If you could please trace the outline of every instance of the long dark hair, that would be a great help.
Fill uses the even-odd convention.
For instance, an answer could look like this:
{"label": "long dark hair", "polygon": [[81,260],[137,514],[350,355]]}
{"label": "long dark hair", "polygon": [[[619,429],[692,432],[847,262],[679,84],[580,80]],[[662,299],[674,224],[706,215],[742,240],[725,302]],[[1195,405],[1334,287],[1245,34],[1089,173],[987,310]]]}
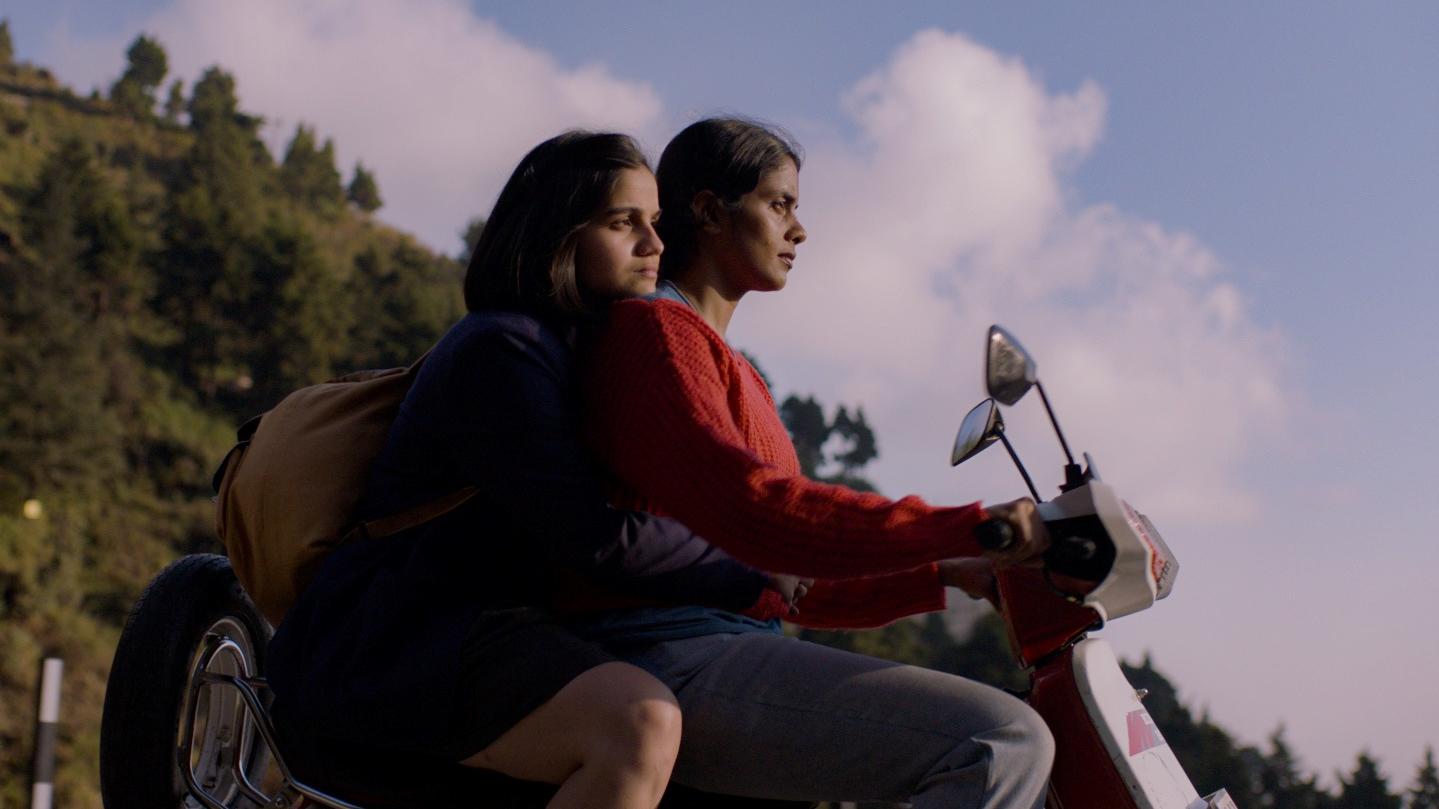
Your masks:
{"label": "long dark hair", "polygon": [[694,122],[676,135],[664,149],[657,170],[660,207],[665,212],[657,228],[666,248],[661,258],[661,274],[668,277],[691,260],[695,246],[698,225],[691,205],[696,195],[707,190],[715,194],[722,204],[735,206],[743,195],[754,190],[765,173],[781,166],[787,158],[799,169],[802,163],[801,149],[792,137],[779,128],[740,117],[715,117]]}
{"label": "long dark hair", "polygon": [[576,315],[587,310],[577,283],[574,256],[579,231],[607,200],[622,170],[650,167],[636,142],[628,135],[570,130],[539,144],[521,160],[501,192],[471,256],[463,285],[468,311],[487,309],[531,309],[553,315]]}

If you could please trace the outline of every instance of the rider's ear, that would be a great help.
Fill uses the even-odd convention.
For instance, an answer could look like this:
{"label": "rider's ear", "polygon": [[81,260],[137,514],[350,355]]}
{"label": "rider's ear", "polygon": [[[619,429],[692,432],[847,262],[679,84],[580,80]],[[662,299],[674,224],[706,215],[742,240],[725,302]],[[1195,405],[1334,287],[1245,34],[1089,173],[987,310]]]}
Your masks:
{"label": "rider's ear", "polygon": [[694,222],[699,230],[713,234],[721,231],[720,225],[723,206],[717,196],[711,190],[704,190],[697,193],[691,201],[691,210]]}

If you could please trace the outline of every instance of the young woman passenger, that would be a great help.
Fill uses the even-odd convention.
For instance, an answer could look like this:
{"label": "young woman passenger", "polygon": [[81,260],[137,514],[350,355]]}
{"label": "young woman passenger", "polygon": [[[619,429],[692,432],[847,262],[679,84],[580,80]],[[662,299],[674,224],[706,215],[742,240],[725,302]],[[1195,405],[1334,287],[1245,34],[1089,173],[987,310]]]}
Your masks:
{"label": "young woman passenger", "polygon": [[[593,347],[585,372],[587,433],[599,457],[617,476],[618,502],[675,516],[736,557],[764,568],[817,577],[799,605],[798,623],[814,626],[869,627],[944,606],[947,584],[979,596],[991,582],[971,529],[988,515],[1007,520],[1020,538],[1019,548],[994,561],[1016,563],[1042,551],[1048,540],[1030,501],[936,509],[911,496],[897,501],[805,480],[768,392],[755,370],[723,339],[728,323],[743,295],[782,289],[806,234],[798,218],[800,156],[789,141],[760,125],[740,119],[710,119],[685,128],[665,149],[658,170],[665,242],[661,290],[654,300],[617,303]],[[947,674],[882,661],[786,638],[761,623],[722,619],[718,610],[651,608],[578,627],[669,684],[685,716],[684,738],[673,775],[676,783],[733,794],[804,800],[908,800],[918,809],[945,807],[1038,807],[1042,802],[1054,744],[1042,720],[1022,702],[1000,691]]]}
{"label": "young woman passenger", "polygon": [[756,603],[767,577],[730,559],[672,520],[611,508],[581,446],[569,368],[573,327],[612,301],[653,292],[663,246],[654,228],[659,212],[655,180],[637,145],[624,135],[569,132],[540,144],[521,160],[495,204],[464,279],[468,313],[433,347],[401,408],[362,501],[361,516],[377,518],[473,485],[479,493],[456,510],[399,536],[352,542],[334,552],[273,638],[268,666],[280,714],[331,737],[558,785],[551,807],[653,809],[664,791],[679,742],[681,714],[669,689],[653,676],[560,628],[545,609],[558,574],[568,571],[656,600],[702,600],[739,610]]}

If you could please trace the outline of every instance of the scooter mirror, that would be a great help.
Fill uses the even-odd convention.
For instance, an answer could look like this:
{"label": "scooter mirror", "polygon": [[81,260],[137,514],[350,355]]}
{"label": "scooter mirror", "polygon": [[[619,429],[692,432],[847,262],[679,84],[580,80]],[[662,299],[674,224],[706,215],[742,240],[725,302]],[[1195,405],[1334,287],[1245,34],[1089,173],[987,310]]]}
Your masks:
{"label": "scooter mirror", "polygon": [[988,392],[992,398],[1005,405],[1013,405],[1022,398],[1037,381],[1037,367],[1031,356],[1013,336],[999,325],[992,325],[989,331],[986,361],[986,383]]}
{"label": "scooter mirror", "polygon": [[1003,430],[1003,420],[998,408],[993,399],[986,399],[968,412],[959,429],[951,454],[950,463],[955,466],[976,455],[998,440]]}

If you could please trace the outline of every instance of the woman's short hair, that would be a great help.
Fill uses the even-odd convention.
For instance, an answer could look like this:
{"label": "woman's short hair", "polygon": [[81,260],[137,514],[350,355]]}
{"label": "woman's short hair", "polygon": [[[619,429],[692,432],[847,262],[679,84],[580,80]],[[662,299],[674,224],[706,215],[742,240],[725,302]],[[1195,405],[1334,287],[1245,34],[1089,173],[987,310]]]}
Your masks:
{"label": "woman's short hair", "polygon": [[468,311],[487,309],[530,309],[553,314],[574,315],[586,310],[576,278],[575,251],[580,231],[606,202],[623,170],[650,167],[638,144],[628,135],[571,130],[538,144],[520,161],[499,196],[472,253],[464,281],[465,300]]}
{"label": "woman's short hair", "polygon": [[692,203],[696,195],[707,190],[715,194],[722,204],[735,205],[743,195],[755,189],[765,173],[781,166],[786,159],[792,160],[797,170],[802,164],[801,148],[787,133],[776,127],[740,117],[715,117],[694,122],[676,135],[664,149],[657,170],[660,208],[664,212],[657,229],[666,248],[661,258],[661,274],[668,276],[688,263],[695,248],[697,229]]}

